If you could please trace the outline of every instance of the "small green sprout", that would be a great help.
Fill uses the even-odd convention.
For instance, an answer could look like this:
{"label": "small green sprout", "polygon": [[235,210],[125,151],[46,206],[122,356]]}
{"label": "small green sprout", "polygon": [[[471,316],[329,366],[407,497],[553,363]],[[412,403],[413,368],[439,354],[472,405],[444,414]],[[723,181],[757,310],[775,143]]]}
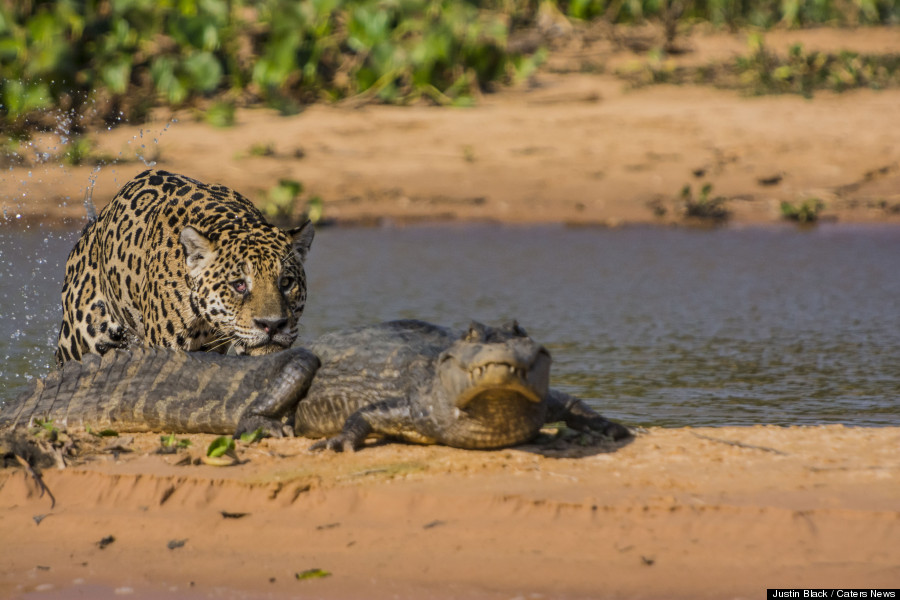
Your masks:
{"label": "small green sprout", "polygon": [[235,450],[235,443],[233,438],[226,436],[220,436],[211,442],[207,450],[206,455],[211,458],[219,458],[230,452],[232,454]]}
{"label": "small green sprout", "polygon": [[320,568],[313,568],[295,574],[295,578],[298,580],[303,580],[318,579],[327,577],[332,576],[330,572]]}
{"label": "small green sprout", "polygon": [[801,224],[808,224],[816,222],[819,219],[820,213],[825,207],[824,202],[818,198],[808,198],[798,205],[795,205],[786,201],[781,203],[781,209],[782,217],[788,220],[796,221]]}
{"label": "small green sprout", "polygon": [[260,427],[251,432],[246,432],[240,435],[240,441],[245,444],[251,444],[257,442],[265,437],[265,433],[262,427]]}
{"label": "small green sprout", "polygon": [[174,433],[170,433],[172,434],[160,436],[160,443],[163,448],[171,448],[180,449],[189,447],[192,443],[191,440],[185,438],[177,440]]}

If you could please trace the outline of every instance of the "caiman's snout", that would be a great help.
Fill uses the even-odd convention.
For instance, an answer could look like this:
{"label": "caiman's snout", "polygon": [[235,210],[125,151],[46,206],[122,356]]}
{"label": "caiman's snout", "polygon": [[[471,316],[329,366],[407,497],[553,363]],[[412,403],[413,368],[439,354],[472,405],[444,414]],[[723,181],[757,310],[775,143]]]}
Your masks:
{"label": "caiman's snout", "polygon": [[456,399],[456,406],[463,409],[475,399],[489,391],[494,398],[499,394],[510,397],[519,396],[530,402],[541,402],[548,392],[551,359],[548,351],[541,346],[532,344],[504,345],[483,348],[480,356],[468,364],[465,373],[466,381]]}

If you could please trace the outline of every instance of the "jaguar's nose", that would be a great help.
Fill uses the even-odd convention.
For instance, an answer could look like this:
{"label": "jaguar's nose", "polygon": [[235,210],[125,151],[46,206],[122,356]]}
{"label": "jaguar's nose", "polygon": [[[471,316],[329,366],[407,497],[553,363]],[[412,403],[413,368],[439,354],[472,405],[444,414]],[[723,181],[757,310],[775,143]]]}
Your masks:
{"label": "jaguar's nose", "polygon": [[288,318],[254,318],[253,321],[257,327],[269,335],[273,335],[281,331],[288,323]]}

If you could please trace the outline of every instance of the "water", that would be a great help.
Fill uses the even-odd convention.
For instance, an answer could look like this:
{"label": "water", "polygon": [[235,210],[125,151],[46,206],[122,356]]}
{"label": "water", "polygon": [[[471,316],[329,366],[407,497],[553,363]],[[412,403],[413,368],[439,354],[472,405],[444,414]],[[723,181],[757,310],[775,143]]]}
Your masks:
{"label": "water", "polygon": [[[587,400],[606,415],[632,424],[674,426],[843,423],[849,425],[900,425],[900,229],[884,227],[822,226],[808,231],[785,228],[724,229],[711,231],[643,228],[606,230],[553,227],[519,228],[486,225],[365,229],[328,229],[318,232],[308,263],[310,298],[301,335],[308,339],[328,330],[398,318],[417,318],[462,328],[473,318],[492,323],[514,317],[554,354],[553,385]],[[30,377],[46,373],[51,363],[59,316],[59,287],[66,255],[78,234],[0,230],[0,370],[6,399]]]}

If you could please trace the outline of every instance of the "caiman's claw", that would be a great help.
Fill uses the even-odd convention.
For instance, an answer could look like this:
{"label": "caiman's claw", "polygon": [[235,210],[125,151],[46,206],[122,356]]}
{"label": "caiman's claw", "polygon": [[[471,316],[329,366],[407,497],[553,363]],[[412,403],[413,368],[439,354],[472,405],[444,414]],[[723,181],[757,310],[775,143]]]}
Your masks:
{"label": "caiman's claw", "polygon": [[241,418],[237,426],[233,437],[237,439],[246,433],[252,433],[259,429],[262,431],[263,437],[271,437],[276,438],[289,437],[293,437],[293,430],[277,419],[257,415],[255,416],[245,416]]}
{"label": "caiman's claw", "polygon": [[308,450],[313,451],[330,450],[337,452],[355,452],[358,446],[351,437],[344,434],[340,434],[336,436],[320,440],[313,444]]}
{"label": "caiman's claw", "polygon": [[618,441],[626,439],[632,436],[631,431],[626,427],[616,422],[607,419],[598,415],[592,418],[585,424],[587,426],[584,429],[602,434],[614,441]]}

